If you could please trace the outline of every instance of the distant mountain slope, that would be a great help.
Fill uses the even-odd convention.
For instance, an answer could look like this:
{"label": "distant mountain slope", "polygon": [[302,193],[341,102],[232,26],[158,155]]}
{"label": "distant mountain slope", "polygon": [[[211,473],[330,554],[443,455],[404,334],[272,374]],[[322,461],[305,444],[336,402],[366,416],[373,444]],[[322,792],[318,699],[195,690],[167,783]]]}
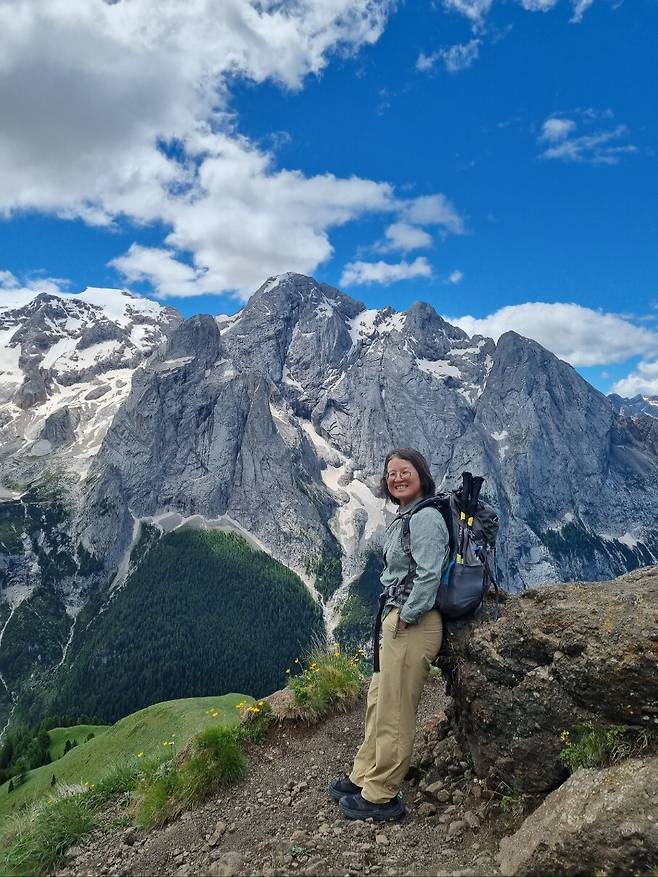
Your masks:
{"label": "distant mountain slope", "polygon": [[153,541],[149,532],[134,553],[134,567],[124,583],[87,605],[78,618],[76,634],[66,659],[52,678],[35,692],[31,711],[35,718],[45,713],[74,713],[84,701],[95,714],[109,722],[152,703],[172,699],[182,690],[191,697],[239,690],[258,698],[285,683],[285,669],[310,646],[313,636],[322,636],[322,613],[300,580],[290,570],[233,533],[184,527]]}
{"label": "distant mountain slope", "polygon": [[7,478],[21,481],[39,472],[54,459],[69,461],[78,471],[86,469],[89,460],[97,451],[116,411],[129,392],[133,372],[157,347],[181,319],[175,310],[123,291],[90,288],[78,295],[41,293],[20,308],[0,308],[0,470]]}
{"label": "distant mountain slope", "polygon": [[654,418],[658,418],[658,396],[644,396],[639,394],[631,398],[622,397],[616,394],[609,394],[608,397],[614,409],[617,413],[627,417],[635,417],[639,415],[646,415]]}

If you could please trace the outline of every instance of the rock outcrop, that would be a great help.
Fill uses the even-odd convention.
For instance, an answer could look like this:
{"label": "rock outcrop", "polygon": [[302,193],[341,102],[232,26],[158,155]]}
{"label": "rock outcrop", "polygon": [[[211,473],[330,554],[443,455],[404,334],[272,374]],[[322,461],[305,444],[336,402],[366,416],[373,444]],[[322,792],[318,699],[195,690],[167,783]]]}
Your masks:
{"label": "rock outcrop", "polygon": [[449,693],[453,696],[452,717],[464,746],[471,754],[477,775],[502,780],[523,793],[546,793],[566,779],[567,771],[559,756],[565,744],[560,735],[588,721],[658,729],[658,567],[649,567],[604,583],[584,583],[548,586],[509,598],[501,608],[497,621],[491,607],[480,621],[448,626],[444,662],[449,681]]}
{"label": "rock outcrop", "polygon": [[644,760],[631,759],[604,770],[579,770],[561,786],[547,797],[538,809],[527,818],[519,830],[509,838],[503,838],[500,847],[500,873],[506,877],[530,877],[534,875],[551,875],[555,877],[575,877],[582,874],[596,874],[605,877],[626,877],[630,875],[653,874],[658,863],[658,757]]}

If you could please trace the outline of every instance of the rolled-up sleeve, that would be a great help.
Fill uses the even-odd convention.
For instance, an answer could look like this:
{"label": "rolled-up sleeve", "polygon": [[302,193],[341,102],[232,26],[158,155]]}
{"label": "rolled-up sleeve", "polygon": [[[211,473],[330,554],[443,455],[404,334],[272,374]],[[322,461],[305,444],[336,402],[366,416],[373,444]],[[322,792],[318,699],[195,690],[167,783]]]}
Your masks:
{"label": "rolled-up sleeve", "polygon": [[416,567],[416,571],[411,592],[400,612],[400,617],[405,623],[416,624],[423,614],[434,607],[442,570],[448,559],[449,549],[449,540],[447,528],[440,512],[433,508],[425,508],[413,515],[410,520],[411,551]]}

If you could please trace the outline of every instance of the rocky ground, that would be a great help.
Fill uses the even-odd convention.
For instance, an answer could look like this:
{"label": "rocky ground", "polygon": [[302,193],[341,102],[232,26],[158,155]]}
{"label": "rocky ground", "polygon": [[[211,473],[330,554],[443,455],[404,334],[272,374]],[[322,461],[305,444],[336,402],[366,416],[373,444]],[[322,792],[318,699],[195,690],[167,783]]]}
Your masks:
{"label": "rocky ground", "polygon": [[161,830],[142,832],[129,826],[129,801],[119,802],[105,814],[105,826],[91,835],[83,848],[73,848],[59,877],[79,877],[83,875],[174,875],[178,877],[234,875],[497,875],[495,862],[500,838],[520,825],[520,813],[514,823],[497,807],[497,800],[483,797],[481,788],[441,719],[446,700],[441,676],[429,680],[420,707],[415,759],[423,767],[402,789],[409,813],[400,824],[376,824],[346,821],[328,795],[327,784],[330,777],[347,772],[361,739],[365,697],[349,713],[337,715],[312,728],[289,722],[272,729],[268,742],[252,749],[249,774],[242,783]]}

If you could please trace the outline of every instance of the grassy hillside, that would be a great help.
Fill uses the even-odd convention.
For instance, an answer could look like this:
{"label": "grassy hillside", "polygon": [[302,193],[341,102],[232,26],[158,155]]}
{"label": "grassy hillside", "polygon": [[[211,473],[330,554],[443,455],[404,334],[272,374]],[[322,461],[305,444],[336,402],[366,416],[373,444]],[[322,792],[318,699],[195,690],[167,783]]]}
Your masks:
{"label": "grassy hillside", "polygon": [[52,762],[62,757],[64,753],[65,746],[67,738],[72,744],[74,740],[80,745],[86,741],[89,734],[96,736],[104,732],[108,729],[108,725],[90,725],[77,725],[52,729],[48,732],[50,740],[50,746],[48,751]]}
{"label": "grassy hillside", "polygon": [[285,685],[285,670],[296,657],[307,651],[313,639],[323,635],[322,611],[299,578],[292,571],[263,552],[254,549],[235,533],[181,528],[148,545],[124,586],[101,605],[81,616],[66,661],[51,680],[39,689],[26,723],[37,721],[44,714],[94,715],[109,723],[147,705],[177,698],[240,691],[259,698]]}
{"label": "grassy hillside", "polygon": [[[86,743],[81,743],[55,762],[35,769],[29,773],[27,782],[8,793],[8,782],[0,786],[0,818],[27,801],[38,799],[51,791],[51,780],[53,773],[60,784],[93,784],[117,764],[138,757],[140,752],[146,756],[160,752],[178,750],[191,736],[209,726],[238,721],[237,703],[251,699],[237,693],[218,697],[199,697],[174,700],[153,705],[127,716],[110,727],[100,726],[101,732]],[[92,726],[76,726],[68,729],[55,729],[70,734],[78,734],[81,727],[92,729]],[[207,713],[213,706],[218,714],[216,718]]]}

